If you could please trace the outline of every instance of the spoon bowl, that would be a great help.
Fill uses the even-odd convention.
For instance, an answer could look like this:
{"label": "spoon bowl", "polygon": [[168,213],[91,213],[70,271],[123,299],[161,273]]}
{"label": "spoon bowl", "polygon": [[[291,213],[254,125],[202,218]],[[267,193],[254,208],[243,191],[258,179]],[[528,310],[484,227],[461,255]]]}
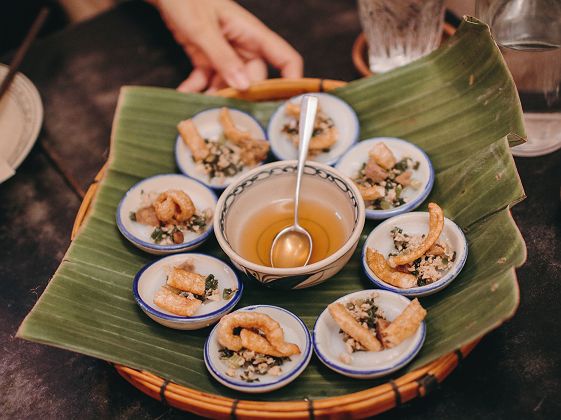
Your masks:
{"label": "spoon bowl", "polygon": [[271,266],[275,268],[290,268],[303,266],[307,265],[311,257],[313,244],[311,236],[308,231],[301,227],[298,222],[298,217],[299,199],[303,172],[313,131],[318,104],[318,98],[311,95],[304,95],[301,103],[299,127],[299,155],[297,171],[294,205],[294,221],[293,225],[283,229],[278,233],[273,241],[270,254]]}
{"label": "spoon bowl", "polygon": [[273,241],[271,255],[271,260],[276,268],[287,268],[298,267],[307,265],[310,259],[312,250],[312,239],[307,230],[299,226],[289,226],[279,232]]}

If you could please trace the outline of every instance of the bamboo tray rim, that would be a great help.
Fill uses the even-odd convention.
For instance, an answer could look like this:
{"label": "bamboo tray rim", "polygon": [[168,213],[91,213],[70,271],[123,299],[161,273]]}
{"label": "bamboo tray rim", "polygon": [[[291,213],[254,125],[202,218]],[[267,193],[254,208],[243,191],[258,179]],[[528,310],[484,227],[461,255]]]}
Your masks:
{"label": "bamboo tray rim", "polygon": [[[283,419],[324,418],[343,415],[358,418],[375,415],[393,408],[418,397],[423,397],[429,393],[448,376],[482,339],[478,339],[417,369],[380,385],[353,393],[317,399],[304,398],[300,400],[278,401],[258,401],[247,399],[234,399],[193,389],[175,383],[146,371],[112,363],[119,374],[128,382],[147,395],[175,408],[204,416],[210,416],[218,418]],[[218,91],[215,96],[252,100],[256,101],[282,99],[303,93],[328,91],[346,85],[345,81],[311,78],[300,79],[271,79],[253,84],[245,93],[229,88]],[[97,192],[99,184],[106,172],[108,163],[105,163],[86,192],[76,216],[71,234],[71,241],[75,238],[86,217]]]}

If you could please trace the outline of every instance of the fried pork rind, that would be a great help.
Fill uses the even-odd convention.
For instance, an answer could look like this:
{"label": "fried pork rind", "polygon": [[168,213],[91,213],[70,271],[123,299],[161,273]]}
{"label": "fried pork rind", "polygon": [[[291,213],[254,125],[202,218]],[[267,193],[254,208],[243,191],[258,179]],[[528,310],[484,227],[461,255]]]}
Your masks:
{"label": "fried pork rind", "polygon": [[245,165],[252,166],[261,162],[266,159],[269,151],[270,145],[266,140],[259,139],[255,139],[241,147],[240,157],[242,161]]}
{"label": "fried pork rind", "polygon": [[299,118],[300,112],[300,105],[291,102],[287,102],[285,106],[285,114],[288,116],[295,118]]}
{"label": "fried pork rind", "polygon": [[280,324],[269,316],[263,313],[246,311],[240,311],[226,315],[219,321],[218,340],[221,345],[233,351],[239,351],[243,346],[241,337],[234,335],[234,329],[239,327],[249,329],[256,329],[262,331],[268,342],[278,351],[284,354],[300,354],[300,349],[296,344],[284,342],[284,333]]}
{"label": "fried pork rind", "polygon": [[196,209],[190,197],[184,192],[180,190],[169,190],[160,194],[153,203],[156,215],[160,221],[164,223],[179,222],[184,222],[191,218],[195,213]]}
{"label": "fried pork rind", "polygon": [[219,117],[219,121],[222,126],[225,137],[233,143],[239,146],[242,146],[246,143],[253,140],[252,136],[249,132],[238,129],[235,125],[232,119],[228,108],[224,107],[220,109]]}
{"label": "fried pork rind", "polygon": [[435,203],[429,203],[428,207],[429,213],[429,231],[421,244],[417,247],[412,249],[408,249],[403,253],[396,256],[392,256],[388,258],[388,263],[390,267],[394,268],[401,265],[405,265],[413,262],[427,253],[427,252],[435,243],[438,239],[442,231],[444,224],[444,215],[442,209]]}
{"label": "fried pork rind", "polygon": [[[371,156],[368,160],[364,169],[365,176],[373,182],[375,183],[385,181],[388,176],[388,172],[383,168],[379,165],[376,162]],[[395,179],[399,182],[397,178]]]}
{"label": "fried pork rind", "polygon": [[385,143],[381,142],[375,144],[372,148],[369,153],[369,157],[373,159],[379,166],[387,170],[392,169],[396,163],[396,159],[391,150],[387,147]]}
{"label": "fried pork rind", "polygon": [[177,128],[184,142],[190,150],[192,155],[195,162],[200,162],[204,160],[208,156],[210,152],[208,147],[204,140],[199,133],[195,125],[191,119],[187,119],[180,122],[177,126]]}
{"label": "fried pork rind", "polygon": [[138,209],[135,213],[135,220],[139,223],[155,227],[160,226],[160,221],[158,218],[152,205]]}
{"label": "fried pork rind", "polygon": [[356,340],[369,351],[379,351],[383,348],[381,344],[373,333],[369,329],[358,323],[344,306],[340,303],[333,303],[328,306],[329,312],[339,327],[352,338]]}
{"label": "fried pork rind", "polygon": [[171,271],[168,276],[167,283],[168,285],[180,290],[185,291],[201,296],[205,295],[205,281],[206,277],[202,275],[192,272],[176,267],[174,267]]}
{"label": "fried pork rind", "polygon": [[220,109],[219,120],[224,132],[225,137],[234,144],[241,148],[240,154],[242,161],[245,165],[252,166],[262,161],[266,158],[269,151],[269,144],[266,140],[260,139],[254,139],[249,132],[238,129],[235,125],[228,109],[224,107]]}
{"label": "fried pork rind", "polygon": [[381,330],[380,335],[385,349],[386,348],[392,348],[398,345],[416,332],[427,313],[416,298],[403,310],[403,312],[391,322],[389,326]]}
{"label": "fried pork rind", "polygon": [[378,278],[387,283],[396,287],[407,289],[417,285],[417,278],[412,274],[402,272],[390,267],[382,254],[367,247],[366,256],[367,265]]}
{"label": "fried pork rind", "polygon": [[439,256],[444,255],[446,252],[446,247],[438,243],[436,243],[427,251],[426,255]]}
{"label": "fried pork rind", "polygon": [[321,151],[330,148],[337,140],[338,132],[336,127],[331,127],[326,129],[325,129],[319,134],[313,136],[310,141],[309,146],[310,151]]}
{"label": "fried pork rind", "polygon": [[[330,128],[323,129],[321,133],[312,136],[309,145],[309,150],[312,151],[319,152],[323,150],[328,149],[337,141],[338,131],[335,127],[328,127]],[[300,105],[289,102],[287,102],[285,106],[285,114],[290,117],[299,119],[300,113]],[[314,128],[318,128],[318,122],[321,111],[318,106],[317,114],[314,125]],[[299,137],[295,136],[294,140],[295,146],[298,146],[299,141]]]}
{"label": "fried pork rind", "polygon": [[406,171],[402,173],[395,178],[395,181],[404,186],[404,187],[409,185],[411,182],[412,175],[413,175],[411,171]]}
{"label": "fried pork rind", "polygon": [[189,298],[180,295],[170,287],[163,286],[154,294],[154,303],[159,307],[176,315],[183,316],[192,316],[198,309],[202,303],[199,299]]}
{"label": "fried pork rind", "polygon": [[377,331],[381,331],[388,327],[390,325],[390,321],[389,321],[384,318],[378,318],[376,321],[376,329]]}
{"label": "fried pork rind", "polygon": [[363,185],[355,183],[364,201],[373,201],[377,199],[385,196],[385,188],[378,185],[374,185],[370,187],[367,187]]}
{"label": "fried pork rind", "polygon": [[240,332],[242,347],[255,352],[275,357],[287,357],[292,355],[295,353],[287,354],[282,353],[277,350],[268,342],[266,338],[255,332],[251,330],[243,328]]}

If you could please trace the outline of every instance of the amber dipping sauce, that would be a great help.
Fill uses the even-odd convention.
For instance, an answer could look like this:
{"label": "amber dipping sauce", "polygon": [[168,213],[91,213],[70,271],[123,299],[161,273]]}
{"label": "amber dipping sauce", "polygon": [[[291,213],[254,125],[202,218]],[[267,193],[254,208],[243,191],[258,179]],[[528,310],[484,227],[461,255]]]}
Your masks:
{"label": "amber dipping sauce", "polygon": [[[281,230],[293,224],[293,200],[287,199],[273,202],[261,209],[254,215],[247,220],[243,226],[239,252],[243,258],[260,265],[271,266],[270,255],[273,240]],[[341,215],[334,210],[318,202],[311,200],[301,200],[299,211],[299,224],[309,232],[312,238],[313,249],[309,264],[319,261],[331,255],[341,248],[347,238]]]}

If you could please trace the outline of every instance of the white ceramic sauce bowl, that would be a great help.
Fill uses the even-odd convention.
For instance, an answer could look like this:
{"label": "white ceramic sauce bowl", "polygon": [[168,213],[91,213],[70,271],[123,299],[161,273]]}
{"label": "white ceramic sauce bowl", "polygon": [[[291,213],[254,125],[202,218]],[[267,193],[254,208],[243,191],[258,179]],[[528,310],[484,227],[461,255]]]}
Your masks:
{"label": "white ceramic sauce bowl", "polygon": [[316,162],[307,162],[304,172],[301,195],[302,199],[309,197],[320,204],[335,211],[342,221],[345,231],[346,239],[341,248],[331,255],[324,259],[306,266],[294,268],[274,268],[254,263],[244,258],[239,254],[240,244],[244,234],[243,228],[253,216],[276,200],[292,199],[294,195],[297,161],[281,161],[268,164],[250,171],[227,188],[221,196],[217,205],[214,222],[215,232],[219,245],[237,268],[268,286],[289,289],[307,288],[323,282],[340,271],[351,257],[358,243],[364,224],[364,204],[356,187],[353,182],[333,168]]}
{"label": "white ceramic sauce bowl", "polygon": [[155,243],[151,237],[154,227],[139,223],[130,219],[130,212],[136,212],[142,205],[142,193],[156,192],[160,193],[172,189],[178,189],[187,193],[198,211],[210,208],[214,212],[217,202],[217,198],[213,191],[201,183],[184,175],[176,174],[164,174],[153,176],[140,181],[129,189],[120,202],[116,214],[116,220],[118,228],[125,238],[142,250],[152,254],[165,255],[191,250],[201,245],[211,234],[213,230],[213,225],[212,221],[207,225],[206,230],[201,233],[188,232],[184,234],[184,243],[164,245]]}
{"label": "white ceramic sauce bowl", "polygon": [[[322,152],[308,159],[330,165],[335,164],[339,159],[352,145],[358,141],[360,129],[358,118],[351,106],[339,98],[333,95],[325,93],[313,93],[312,95],[318,97],[320,109],[328,116],[332,118],[338,133],[338,138],[335,144],[331,148],[329,152]],[[267,131],[273,154],[280,160],[286,160],[297,159],[298,152],[297,148],[286,134],[282,132],[284,125],[288,122],[289,118],[285,115],[285,102],[274,113],[270,120]],[[303,94],[289,99],[288,102],[300,104]]]}
{"label": "white ceramic sauce bowl", "polygon": [[366,258],[366,251],[368,247],[378,251],[387,258],[390,253],[396,251],[392,240],[391,231],[396,226],[402,228],[404,232],[413,235],[428,233],[429,212],[413,212],[393,217],[385,221],[376,227],[368,236],[363,246],[362,263],[365,274],[375,286],[398,293],[405,296],[414,297],[426,296],[441,290],[450,284],[459,274],[467,260],[468,246],[464,233],[454,222],[445,217],[443,230],[439,238],[440,241],[448,243],[452,250],[456,252],[456,257],[452,265],[442,278],[435,282],[424,286],[402,289],[391,285],[378,278],[367,265]]}
{"label": "white ceramic sauce bowl", "polygon": [[207,340],[204,350],[204,360],[210,374],[221,384],[238,391],[250,393],[260,393],[269,392],[285,386],[296,379],[305,369],[309,363],[312,355],[312,345],[309,331],[301,319],[289,311],[279,307],[267,305],[255,305],[242,308],[237,311],[253,311],[263,313],[268,315],[279,323],[283,329],[286,342],[294,343],[298,345],[301,351],[300,355],[290,356],[291,360],[284,363],[280,368],[284,371],[278,376],[266,375],[258,376],[259,382],[248,383],[238,378],[231,377],[226,374],[228,367],[219,357],[220,345],[217,338],[217,327],[213,328]]}
{"label": "white ceramic sauce bowl", "polygon": [[[202,254],[190,253],[184,253],[165,257],[145,265],[136,275],[133,281],[133,295],[140,308],[153,320],[167,327],[182,330],[192,330],[204,328],[216,322],[223,316],[230,312],[241,298],[243,291],[243,284],[238,278],[232,268],[228,265],[216,258]],[[187,260],[191,260],[197,273],[203,275],[213,274],[218,281],[220,301],[208,301],[202,304],[196,313],[190,317],[175,315],[159,307],[153,303],[155,293],[165,284],[169,271],[175,266],[181,265]],[[227,301],[222,298],[222,293],[225,288],[236,290]]]}
{"label": "white ceramic sauce bowl", "polygon": [[[384,376],[396,371],[410,362],[420,350],[424,342],[426,331],[425,322],[423,322],[414,334],[395,347],[377,352],[367,351],[356,352],[349,356],[353,359],[350,364],[345,363],[339,358],[342,353],[347,354],[342,336],[339,332],[340,328],[326,308],[319,316],[314,326],[313,335],[314,350],[321,362],[331,369],[345,376],[362,379],[370,379]],[[376,294],[375,303],[383,312],[386,318],[391,321],[401,313],[410,302],[407,298],[393,292],[382,290],[362,290],[342,297],[334,301],[344,304],[358,298],[367,298],[373,294]]]}
{"label": "white ceramic sauce bowl", "polygon": [[[179,134],[176,139],[175,150],[175,157],[177,166],[182,173],[193,178],[214,189],[220,191],[224,189],[235,179],[252,168],[246,167],[233,177],[226,177],[222,179],[216,178],[209,179],[208,175],[200,170],[192,158],[191,152]],[[219,115],[221,108],[212,108],[200,112],[196,114],[191,118],[202,137],[208,139],[215,139],[219,138],[223,131],[219,121]],[[234,123],[238,129],[249,132],[256,139],[267,139],[266,132],[258,121],[251,115],[243,111],[234,108],[228,107],[231,116]]]}
{"label": "white ceramic sauce bowl", "polygon": [[427,198],[431,191],[434,184],[434,180],[435,176],[432,164],[426,153],[419,147],[407,141],[398,138],[382,137],[377,137],[361,141],[345,153],[337,163],[336,168],[352,179],[357,175],[363,164],[368,161],[368,153],[376,143],[383,142],[392,152],[398,161],[408,156],[420,164],[418,169],[413,171],[412,179],[422,183],[418,189],[414,189],[409,186],[403,190],[402,197],[406,199],[406,203],[400,206],[386,210],[380,210],[366,209],[366,218],[375,220],[386,219],[393,216],[411,211],[418,207]]}

